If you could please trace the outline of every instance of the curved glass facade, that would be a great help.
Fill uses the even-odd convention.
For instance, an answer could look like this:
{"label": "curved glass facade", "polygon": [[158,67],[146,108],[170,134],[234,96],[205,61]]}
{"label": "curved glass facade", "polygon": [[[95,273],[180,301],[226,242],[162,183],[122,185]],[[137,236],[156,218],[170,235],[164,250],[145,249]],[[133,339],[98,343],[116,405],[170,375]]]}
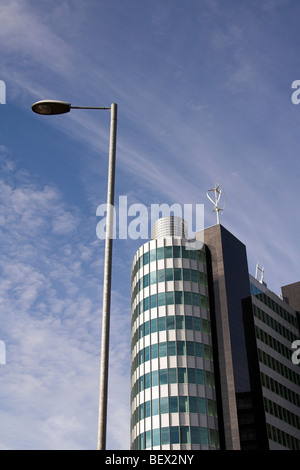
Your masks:
{"label": "curved glass facade", "polygon": [[185,244],[186,240],[170,237],[151,240],[139,248],[133,260],[131,282],[131,449],[160,450],[219,449],[217,412],[209,310],[205,250],[188,250]]}

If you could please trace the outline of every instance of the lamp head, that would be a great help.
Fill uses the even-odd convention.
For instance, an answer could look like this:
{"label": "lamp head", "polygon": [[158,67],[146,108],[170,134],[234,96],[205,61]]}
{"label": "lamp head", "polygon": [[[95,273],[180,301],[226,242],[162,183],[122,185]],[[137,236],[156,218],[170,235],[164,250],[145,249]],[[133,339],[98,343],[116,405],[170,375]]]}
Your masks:
{"label": "lamp head", "polygon": [[53,100],[42,100],[44,101],[39,101],[33,104],[31,108],[35,113],[46,115],[52,115],[61,114],[69,112],[71,108],[71,104],[66,102]]}

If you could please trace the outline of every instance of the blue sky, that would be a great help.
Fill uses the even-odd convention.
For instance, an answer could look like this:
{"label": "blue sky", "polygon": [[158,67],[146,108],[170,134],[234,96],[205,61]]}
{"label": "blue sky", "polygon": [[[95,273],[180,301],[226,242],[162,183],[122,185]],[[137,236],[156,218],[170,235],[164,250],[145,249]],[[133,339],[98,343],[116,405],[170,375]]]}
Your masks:
{"label": "blue sky", "polygon": [[[226,207],[220,222],[247,246],[249,272],[254,275],[256,263],[265,268],[265,279],[270,289],[280,295],[280,286],[299,281],[299,182],[300,108],[292,103],[292,81],[300,79],[299,38],[300,3],[290,0],[145,0],[2,0],[0,11],[0,79],[6,83],[6,104],[0,104],[0,280],[0,340],[6,344],[6,365],[0,365],[0,449],[96,449],[97,429],[104,242],[96,237],[96,208],[106,200],[109,111],[76,111],[60,116],[39,116],[31,112],[32,103],[41,99],[58,99],[71,102],[75,106],[109,106],[113,101],[118,104],[116,196],[127,195],[129,204],[205,204],[205,226],[213,225],[217,219],[205,194],[218,181],[226,193]],[[146,240],[114,240],[108,423],[108,449],[129,449],[130,351],[130,268],[135,251]]]}

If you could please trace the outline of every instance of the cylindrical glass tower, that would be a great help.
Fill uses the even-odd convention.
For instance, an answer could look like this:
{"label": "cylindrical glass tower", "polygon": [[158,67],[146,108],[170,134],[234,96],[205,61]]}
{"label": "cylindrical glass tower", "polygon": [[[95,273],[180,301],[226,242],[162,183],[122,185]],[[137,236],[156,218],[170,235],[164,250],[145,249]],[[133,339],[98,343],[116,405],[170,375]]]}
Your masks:
{"label": "cylindrical glass tower", "polygon": [[[219,448],[217,412],[210,321],[206,267],[205,246],[200,250],[190,250],[187,238],[178,238],[178,232],[168,231],[167,227],[175,227],[168,217],[159,221],[159,232],[152,231],[157,237],[141,246],[136,253],[133,261],[131,281],[131,449],[176,450],[210,450]],[[183,221],[178,226],[178,219],[174,225],[184,228],[181,235],[186,236],[186,228]]]}

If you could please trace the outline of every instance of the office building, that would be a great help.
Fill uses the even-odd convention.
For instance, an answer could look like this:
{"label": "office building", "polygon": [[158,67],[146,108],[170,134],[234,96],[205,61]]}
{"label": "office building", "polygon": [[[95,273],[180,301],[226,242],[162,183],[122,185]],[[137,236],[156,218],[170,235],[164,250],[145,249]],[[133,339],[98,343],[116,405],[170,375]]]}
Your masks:
{"label": "office building", "polygon": [[[297,312],[285,301],[267,288],[267,286],[250,276],[252,310],[253,314],[245,319],[246,340],[249,351],[249,366],[256,414],[257,426],[260,432],[260,442],[264,443],[263,448],[273,450],[291,449],[300,451],[300,366],[292,362],[293,350],[291,346],[294,341],[300,339],[299,323],[297,319]],[[283,295],[289,290],[289,286],[284,286],[282,290]],[[300,285],[298,281],[297,297],[299,298]],[[253,436],[253,445],[257,445]]]}
{"label": "office building", "polygon": [[296,312],[293,308],[268,290],[266,286],[248,275],[246,246],[219,224],[196,234],[198,245],[188,240],[186,224],[180,219],[172,217],[158,220],[153,228],[151,240],[139,248],[134,258],[132,267],[131,356],[131,449],[187,450],[300,449],[299,423],[300,415],[299,397],[300,387],[299,367],[291,362],[291,341],[299,336]]}

